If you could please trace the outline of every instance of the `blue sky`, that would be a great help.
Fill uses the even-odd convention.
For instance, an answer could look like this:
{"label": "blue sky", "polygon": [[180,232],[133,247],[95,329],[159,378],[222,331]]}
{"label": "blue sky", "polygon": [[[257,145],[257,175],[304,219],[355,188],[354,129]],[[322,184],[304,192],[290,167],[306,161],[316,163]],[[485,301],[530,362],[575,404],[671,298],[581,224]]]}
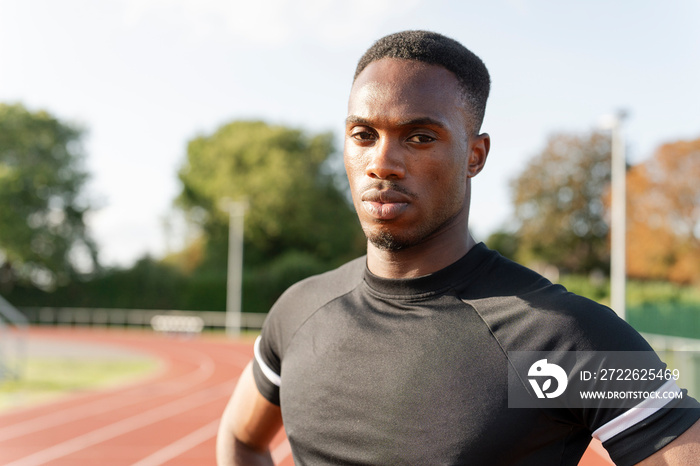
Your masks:
{"label": "blue sky", "polygon": [[[313,0],[226,1],[222,0],[0,0],[0,102],[21,102],[34,110],[41,108],[86,128],[87,168],[93,176],[87,191],[100,208],[87,220],[106,264],[128,265],[144,253],[158,256],[181,245],[185,234],[171,205],[179,190],[177,171],[184,161],[187,141],[234,119],[255,118],[315,131],[334,131],[340,139],[353,70],[361,54],[379,36],[405,29],[429,29],[451,36],[481,56],[492,74],[493,86],[483,130],[492,136],[492,148],[486,168],[474,181],[471,225],[479,240],[508,223],[512,213],[508,184],[554,132],[586,132],[595,128],[602,115],[624,107],[631,114],[625,125],[631,163],[643,162],[661,143],[700,136],[700,1],[591,1],[497,0],[491,1],[389,0],[359,0],[352,2]],[[166,240],[166,224],[178,237]]]}

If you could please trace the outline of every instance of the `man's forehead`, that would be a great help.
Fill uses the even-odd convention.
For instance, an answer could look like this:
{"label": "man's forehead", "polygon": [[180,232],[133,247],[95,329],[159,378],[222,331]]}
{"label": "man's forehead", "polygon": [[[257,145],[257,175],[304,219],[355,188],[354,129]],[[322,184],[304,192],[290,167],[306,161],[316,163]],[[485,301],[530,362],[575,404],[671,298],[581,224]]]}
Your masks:
{"label": "man's forehead", "polygon": [[357,80],[350,93],[350,105],[362,102],[369,104],[379,104],[383,97],[388,95],[390,90],[397,90],[397,86],[395,82],[390,81],[382,82],[377,81],[357,82]]}
{"label": "man's forehead", "polygon": [[454,74],[442,65],[425,62],[417,60],[401,58],[384,57],[368,63],[365,67],[357,76],[355,81],[360,81],[368,75],[375,73],[379,70],[386,72],[389,70],[400,70],[400,74],[419,74],[436,70],[441,70],[446,72],[456,78]]}
{"label": "man's forehead", "polygon": [[413,61],[397,59],[382,59],[369,64],[358,76],[351,90],[348,108],[348,117],[369,117],[374,114],[392,113],[399,118],[407,117],[411,118],[428,116],[432,113],[449,112],[457,107],[463,107],[462,94],[457,78],[449,71],[439,66]]}
{"label": "man's forehead", "polygon": [[371,63],[358,75],[353,84],[353,89],[373,83],[377,83],[384,86],[399,85],[409,82],[428,82],[438,80],[452,83],[458,85],[457,77],[450,71],[439,65],[412,60],[392,58],[382,58]]}

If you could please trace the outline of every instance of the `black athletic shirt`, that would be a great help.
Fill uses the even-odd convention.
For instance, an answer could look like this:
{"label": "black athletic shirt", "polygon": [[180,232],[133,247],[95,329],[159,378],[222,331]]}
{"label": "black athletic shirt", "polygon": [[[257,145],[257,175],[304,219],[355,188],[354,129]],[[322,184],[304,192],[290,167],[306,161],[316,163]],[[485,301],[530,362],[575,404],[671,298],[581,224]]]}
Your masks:
{"label": "black athletic shirt", "polygon": [[364,256],[333,271],[299,282],[284,293],[272,308],[255,347],[254,379],[264,398],[281,406],[284,424],[296,464],[389,465],[449,465],[472,464],[517,465],[576,465],[593,436],[600,438],[617,464],[634,464],[666,445],[700,418],[700,405],[690,397],[672,401],[663,408],[620,417],[624,409],[520,409],[508,407],[508,351],[652,351],[644,339],[608,308],[573,294],[479,244],[453,265],[425,277],[395,280],[381,278],[368,271]]}

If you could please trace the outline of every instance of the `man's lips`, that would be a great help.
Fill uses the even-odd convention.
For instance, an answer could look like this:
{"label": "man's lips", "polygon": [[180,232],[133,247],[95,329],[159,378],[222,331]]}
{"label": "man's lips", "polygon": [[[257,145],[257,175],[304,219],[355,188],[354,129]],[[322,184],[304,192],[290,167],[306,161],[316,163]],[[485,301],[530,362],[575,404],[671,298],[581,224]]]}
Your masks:
{"label": "man's lips", "polygon": [[397,191],[389,190],[385,190],[369,189],[362,194],[361,199],[363,209],[372,217],[379,220],[390,220],[397,217],[408,207],[410,200],[408,196]]}

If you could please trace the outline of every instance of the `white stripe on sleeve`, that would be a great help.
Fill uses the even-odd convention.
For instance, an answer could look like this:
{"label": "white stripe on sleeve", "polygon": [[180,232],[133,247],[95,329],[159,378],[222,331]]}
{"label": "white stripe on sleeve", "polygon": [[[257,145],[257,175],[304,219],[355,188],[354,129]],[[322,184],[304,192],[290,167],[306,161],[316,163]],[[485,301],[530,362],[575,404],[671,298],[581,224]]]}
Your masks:
{"label": "white stripe on sleeve", "polygon": [[[653,414],[658,411],[671,401],[677,399],[674,395],[682,390],[677,385],[675,380],[671,379],[666,382],[655,392],[659,394],[658,398],[653,398],[649,397],[633,408],[630,409],[621,415],[605,424],[593,432],[592,436],[602,442],[606,441],[618,434],[642,421]],[[669,393],[666,398],[662,397],[664,393]]]}
{"label": "white stripe on sleeve", "polygon": [[259,365],[263,373],[269,381],[275,385],[275,386],[280,387],[281,383],[280,375],[276,374],[262,359],[259,347],[260,346],[261,336],[258,336],[255,342],[254,347],[254,354],[255,358]]}

